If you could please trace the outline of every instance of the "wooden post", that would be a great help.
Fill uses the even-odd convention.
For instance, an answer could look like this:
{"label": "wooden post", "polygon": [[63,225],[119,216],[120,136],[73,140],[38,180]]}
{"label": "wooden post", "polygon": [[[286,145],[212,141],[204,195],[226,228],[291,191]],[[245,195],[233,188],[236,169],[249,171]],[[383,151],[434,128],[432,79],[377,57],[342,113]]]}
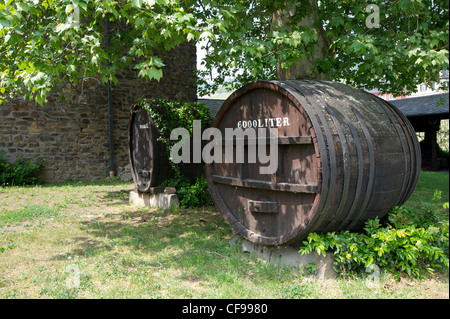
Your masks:
{"label": "wooden post", "polygon": [[437,133],[439,129],[440,124],[440,120],[435,120],[438,122],[434,123],[435,119],[430,119],[429,118],[427,127],[425,131],[425,137],[426,147],[431,157],[431,170],[435,171],[438,170],[439,166],[438,159],[438,152]]}
{"label": "wooden post", "polygon": [[438,154],[437,133],[436,126],[433,126],[431,132],[432,132],[431,139],[431,143],[432,161],[432,170],[434,171],[438,170],[438,158],[437,160]]}

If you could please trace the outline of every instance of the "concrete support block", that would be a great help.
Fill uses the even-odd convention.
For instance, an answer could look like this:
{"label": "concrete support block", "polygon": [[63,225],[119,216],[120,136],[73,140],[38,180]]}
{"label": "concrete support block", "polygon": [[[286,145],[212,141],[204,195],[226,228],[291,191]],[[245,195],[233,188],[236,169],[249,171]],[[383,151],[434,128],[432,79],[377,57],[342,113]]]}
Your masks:
{"label": "concrete support block", "polygon": [[144,207],[148,206],[158,208],[169,209],[173,206],[179,206],[179,202],[178,197],[176,193],[158,193],[154,194],[150,193],[143,193],[136,191],[130,191],[129,202],[139,206]]}
{"label": "concrete support block", "polygon": [[328,253],[325,257],[314,252],[312,252],[306,255],[300,255],[297,248],[288,245],[270,246],[261,245],[253,243],[242,237],[234,233],[229,243],[241,245],[242,251],[252,253],[257,257],[271,263],[285,265],[289,265],[300,268],[304,267],[312,262],[316,265],[317,271],[316,277],[319,279],[328,279],[337,277],[333,267],[334,258]]}

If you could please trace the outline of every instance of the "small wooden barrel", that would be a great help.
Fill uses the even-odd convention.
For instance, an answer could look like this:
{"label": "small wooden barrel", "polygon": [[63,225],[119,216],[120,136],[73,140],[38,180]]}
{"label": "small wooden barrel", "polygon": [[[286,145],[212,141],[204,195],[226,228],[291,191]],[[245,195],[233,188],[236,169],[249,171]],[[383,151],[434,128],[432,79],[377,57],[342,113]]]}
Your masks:
{"label": "small wooden barrel", "polygon": [[[174,177],[174,173],[172,168],[164,145],[158,140],[160,133],[158,129],[155,125],[148,111],[136,105],[132,111],[129,123],[128,149],[131,173],[136,186],[139,191],[144,193],[151,192],[153,188],[159,186],[168,179]],[[204,163],[182,163],[180,166],[181,173],[190,181],[194,181],[203,174]]]}
{"label": "small wooden barrel", "polygon": [[[420,148],[413,128],[404,115],[389,103],[371,94],[340,83],[303,80],[261,81],[249,84],[233,93],[225,102],[216,116],[213,124],[225,137],[225,129],[239,127],[244,130],[253,127],[265,129],[276,128],[278,133],[278,170],[273,174],[261,174],[259,168],[268,165],[257,162],[231,163],[211,163],[206,165],[207,179],[211,194],[216,206],[235,231],[252,242],[267,245],[294,243],[306,238],[309,233],[361,229],[367,219],[385,216],[393,206],[403,204],[415,188],[420,172]],[[248,138],[245,146],[246,150],[252,142]]]}
{"label": "small wooden barrel", "polygon": [[129,124],[129,156],[131,173],[136,186],[140,192],[148,192],[150,188],[158,186],[171,175],[170,163],[164,145],[157,140],[159,136],[159,131],[154,124],[152,119],[148,111],[136,105],[132,112]]}

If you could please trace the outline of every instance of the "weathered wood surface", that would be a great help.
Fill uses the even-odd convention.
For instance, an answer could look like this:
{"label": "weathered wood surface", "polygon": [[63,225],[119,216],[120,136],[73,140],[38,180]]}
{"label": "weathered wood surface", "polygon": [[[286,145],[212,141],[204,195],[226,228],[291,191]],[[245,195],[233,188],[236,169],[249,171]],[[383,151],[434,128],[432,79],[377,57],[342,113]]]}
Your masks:
{"label": "weathered wood surface", "polygon": [[[128,138],[130,167],[133,179],[139,192],[146,193],[153,193],[154,188],[159,186],[168,179],[174,177],[174,173],[169,160],[165,146],[158,140],[160,133],[153,121],[148,111],[136,105],[132,111],[130,118],[128,131],[129,133]],[[203,171],[204,163],[187,163],[180,165],[180,172],[187,178],[192,181],[202,175]]]}
{"label": "weathered wood surface", "polygon": [[149,114],[145,109],[135,106],[131,114],[129,125],[129,153],[131,173],[136,186],[140,192],[144,193],[148,192],[152,187],[159,186],[169,174],[168,158],[163,145],[157,141],[159,133]]}
{"label": "weathered wood surface", "polygon": [[[264,119],[288,118],[284,124],[278,127],[278,170],[274,175],[259,174],[260,163],[212,163],[206,165],[208,182],[214,202],[234,230],[252,242],[267,245],[275,245],[300,241],[312,232],[319,232],[360,229],[366,220],[377,216],[381,218],[394,206],[404,203],[414,190],[420,171],[420,149],[412,126],[398,110],[387,102],[367,93],[343,84],[323,81],[263,81],[251,83],[232,94],[224,104],[215,118],[213,126],[220,129],[223,135],[225,128],[236,128],[246,121],[250,123],[264,123]],[[256,141],[250,141],[245,144],[246,149]],[[225,141],[226,144],[237,144],[232,141]]]}

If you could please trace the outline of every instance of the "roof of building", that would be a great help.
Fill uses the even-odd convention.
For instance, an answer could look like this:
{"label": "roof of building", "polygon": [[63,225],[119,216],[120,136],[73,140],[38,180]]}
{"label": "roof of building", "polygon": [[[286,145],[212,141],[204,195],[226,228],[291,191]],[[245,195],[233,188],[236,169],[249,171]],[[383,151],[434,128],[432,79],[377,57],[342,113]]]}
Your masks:
{"label": "roof of building", "polygon": [[[399,109],[407,117],[436,115],[445,116],[449,116],[449,93],[442,93],[440,94],[436,94],[416,97],[412,97],[388,101]],[[218,112],[225,101],[221,99],[199,99],[198,101],[206,104],[209,108],[212,117],[215,117]]]}
{"label": "roof of building", "polygon": [[439,94],[436,94],[417,97],[413,97],[402,99],[388,101],[395,106],[404,114],[408,117],[421,116],[438,115],[442,116],[449,115],[449,93],[443,93]]}

